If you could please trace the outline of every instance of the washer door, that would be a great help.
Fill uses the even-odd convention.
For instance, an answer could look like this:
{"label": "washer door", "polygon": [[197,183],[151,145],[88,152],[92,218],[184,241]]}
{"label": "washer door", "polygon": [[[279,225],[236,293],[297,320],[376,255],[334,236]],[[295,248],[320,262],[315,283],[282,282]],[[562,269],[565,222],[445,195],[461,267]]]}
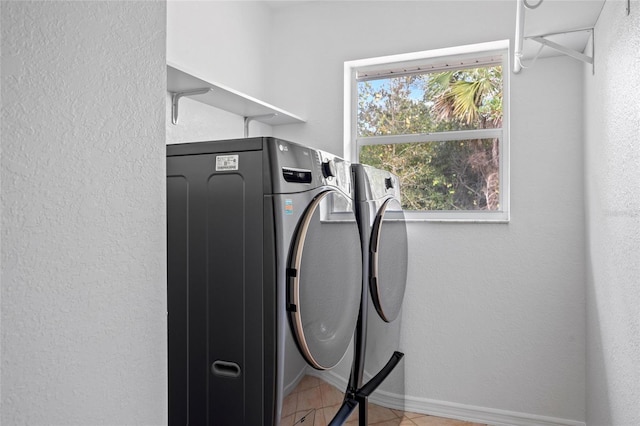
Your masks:
{"label": "washer door", "polygon": [[397,199],[390,198],[382,205],[377,214],[373,226],[370,245],[370,290],[375,308],[382,319],[387,322],[393,321],[399,314],[402,304],[405,291],[407,275],[407,239],[406,224],[402,207]]}
{"label": "washer door", "polygon": [[287,303],[293,334],[304,357],[312,367],[322,370],[332,368],[343,358],[353,337],[359,312],[361,293],[362,264],[359,234],[351,200],[338,191],[329,190],[315,197],[300,220],[290,254]]}

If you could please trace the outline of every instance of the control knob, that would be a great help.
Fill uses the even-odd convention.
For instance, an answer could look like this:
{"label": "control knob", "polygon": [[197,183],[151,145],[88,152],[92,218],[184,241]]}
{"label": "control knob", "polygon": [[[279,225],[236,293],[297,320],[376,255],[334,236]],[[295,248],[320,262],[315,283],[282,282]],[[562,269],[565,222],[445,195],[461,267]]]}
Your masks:
{"label": "control knob", "polygon": [[386,179],[385,177],[385,189],[393,189],[394,187],[393,181],[391,177],[387,177]]}
{"label": "control knob", "polygon": [[334,177],[336,176],[336,169],[335,162],[332,160],[325,160],[322,164],[322,171],[323,175],[325,178]]}

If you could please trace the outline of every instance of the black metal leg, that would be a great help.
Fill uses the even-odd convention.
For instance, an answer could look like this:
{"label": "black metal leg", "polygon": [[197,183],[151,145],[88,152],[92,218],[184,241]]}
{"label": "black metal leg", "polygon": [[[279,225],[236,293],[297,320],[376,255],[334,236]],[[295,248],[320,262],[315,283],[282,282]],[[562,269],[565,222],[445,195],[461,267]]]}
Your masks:
{"label": "black metal leg", "polygon": [[367,397],[377,389],[379,385],[383,382],[396,366],[404,356],[402,352],[395,351],[385,366],[368,382],[357,391],[356,394],[357,397]]}
{"label": "black metal leg", "polygon": [[368,426],[368,396],[375,391],[393,370],[404,356],[405,354],[395,351],[385,366],[368,382],[353,394],[351,390],[349,395],[344,401],[338,412],[329,424],[329,426],[342,426],[358,404],[359,408],[359,426]]}
{"label": "black metal leg", "polygon": [[367,426],[368,424],[368,399],[365,395],[365,397],[357,397],[358,402],[359,406],[359,426]]}

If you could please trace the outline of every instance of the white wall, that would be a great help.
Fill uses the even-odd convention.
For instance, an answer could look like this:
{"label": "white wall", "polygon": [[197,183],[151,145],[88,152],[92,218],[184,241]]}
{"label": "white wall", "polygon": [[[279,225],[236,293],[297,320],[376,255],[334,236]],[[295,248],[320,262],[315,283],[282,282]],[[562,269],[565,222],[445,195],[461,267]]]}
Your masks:
{"label": "white wall", "polygon": [[[468,414],[503,410],[523,421],[540,416],[554,417],[558,423],[585,420],[585,326],[582,110],[582,66],[571,58],[540,59],[533,68],[513,77],[511,149],[512,221],[508,224],[464,224],[412,223],[410,227],[410,267],[405,309],[402,321],[406,368],[407,405],[426,408],[455,404]],[[274,135],[342,154],[343,62],[349,60],[510,38],[514,33],[515,4],[498,1],[430,1],[424,2],[308,2],[275,9],[273,19],[273,46],[279,46],[272,59],[270,95],[275,103],[309,119],[305,126],[274,127]]]}
{"label": "white wall", "polygon": [[2,1],[2,154],[1,165],[2,189],[2,300],[1,424],[98,425],[167,424],[166,351],[165,144],[165,4],[161,2],[44,2]]}
{"label": "white wall", "polygon": [[587,425],[631,426],[640,424],[640,134],[640,55],[640,1],[634,0],[631,4],[631,16],[626,15],[627,2],[621,1],[607,1],[595,29],[596,64],[594,76],[591,67],[585,67],[586,191],[588,254],[588,376]]}
{"label": "white wall", "polygon": [[409,394],[440,400],[573,420],[584,420],[584,252],[582,200],[581,87],[580,65],[567,58],[539,60],[535,67],[512,79],[511,186],[512,219],[508,225],[457,224],[412,224],[411,230],[410,288],[403,322],[408,347],[413,357],[407,357],[408,382]]}
{"label": "white wall", "polygon": [[[267,58],[271,57],[271,9],[263,2],[250,2],[169,0],[167,4],[167,61],[197,72],[200,77],[219,83],[266,102],[271,102],[266,95],[269,86]],[[244,125],[243,118],[187,98],[181,98],[178,125],[170,124],[170,98],[167,94],[167,143],[176,143],[244,137]],[[272,132],[270,126],[255,121],[250,123],[250,136],[269,136]]]}

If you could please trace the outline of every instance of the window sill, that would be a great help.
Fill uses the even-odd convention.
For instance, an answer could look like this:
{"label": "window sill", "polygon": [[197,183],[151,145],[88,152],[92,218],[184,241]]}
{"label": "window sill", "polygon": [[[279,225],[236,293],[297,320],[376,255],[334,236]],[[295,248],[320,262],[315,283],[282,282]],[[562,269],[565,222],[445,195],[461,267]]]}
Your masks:
{"label": "window sill", "polygon": [[405,210],[404,212],[406,222],[437,222],[460,223],[477,223],[500,224],[508,224],[510,221],[509,212],[488,212],[484,213],[472,212],[414,212]]}

